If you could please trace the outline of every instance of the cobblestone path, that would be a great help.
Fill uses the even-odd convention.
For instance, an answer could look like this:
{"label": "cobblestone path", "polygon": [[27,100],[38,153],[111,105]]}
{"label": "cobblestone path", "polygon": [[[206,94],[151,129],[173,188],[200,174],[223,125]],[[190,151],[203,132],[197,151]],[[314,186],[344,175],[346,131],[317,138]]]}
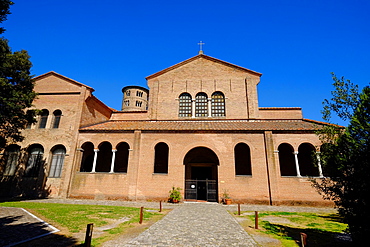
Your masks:
{"label": "cobblestone path", "polygon": [[136,246],[258,246],[248,233],[247,234],[231,215],[219,204],[199,203],[185,203],[174,209],[161,220],[157,222],[144,232],[126,244],[127,247]]}

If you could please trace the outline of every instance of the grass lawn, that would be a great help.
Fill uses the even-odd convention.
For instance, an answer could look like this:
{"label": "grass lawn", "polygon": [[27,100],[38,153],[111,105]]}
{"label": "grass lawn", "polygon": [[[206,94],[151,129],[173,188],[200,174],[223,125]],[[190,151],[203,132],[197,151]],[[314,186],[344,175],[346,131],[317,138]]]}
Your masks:
{"label": "grass lawn", "polygon": [[262,235],[267,235],[279,240],[281,242],[281,246],[300,246],[300,232],[307,234],[307,245],[319,247],[328,246],[334,246],[338,247],[351,246],[349,241],[339,240],[338,236],[346,230],[347,225],[343,223],[340,217],[336,214],[321,214],[309,213],[287,212],[259,212],[259,230],[254,230],[255,217],[254,212],[242,212],[240,216],[235,216],[245,219],[245,221],[241,223],[247,231],[253,234]]}
{"label": "grass lawn", "polygon": [[[136,224],[139,220],[139,215],[140,209],[138,208],[115,206],[89,205],[68,204],[46,203],[20,202],[0,202],[0,207],[20,207],[28,210],[59,229],[65,234],[67,238],[78,236],[80,240],[84,238],[87,223],[94,223],[93,239],[92,244],[94,246],[98,246],[102,243],[109,240],[122,233],[129,228]],[[163,213],[159,213],[154,210],[146,211],[144,210],[143,218],[144,222],[155,219],[157,220],[163,216]],[[110,229],[103,230],[97,235],[97,228],[108,225]]]}

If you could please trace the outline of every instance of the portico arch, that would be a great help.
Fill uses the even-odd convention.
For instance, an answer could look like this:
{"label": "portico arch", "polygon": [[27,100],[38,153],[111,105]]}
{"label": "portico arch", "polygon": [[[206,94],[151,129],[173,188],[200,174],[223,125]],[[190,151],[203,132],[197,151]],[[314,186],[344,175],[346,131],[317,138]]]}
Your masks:
{"label": "portico arch", "polygon": [[208,148],[204,147],[195,147],[189,151],[185,156],[183,162],[185,166],[185,199],[190,200],[218,201],[218,188],[217,184],[218,176],[218,170],[219,160],[215,152]]}

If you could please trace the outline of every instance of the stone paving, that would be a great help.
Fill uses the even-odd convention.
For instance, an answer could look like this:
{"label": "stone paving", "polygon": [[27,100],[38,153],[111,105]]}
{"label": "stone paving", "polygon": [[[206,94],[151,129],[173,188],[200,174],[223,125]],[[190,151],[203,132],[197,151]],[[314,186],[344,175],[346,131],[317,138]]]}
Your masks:
{"label": "stone paving", "polygon": [[137,237],[125,244],[117,243],[113,245],[110,242],[110,246],[125,246],[129,247],[136,246],[258,246],[249,234],[244,231],[234,218],[228,213],[224,207],[218,204],[202,203],[185,203],[177,207],[169,213],[161,220],[157,222]]}

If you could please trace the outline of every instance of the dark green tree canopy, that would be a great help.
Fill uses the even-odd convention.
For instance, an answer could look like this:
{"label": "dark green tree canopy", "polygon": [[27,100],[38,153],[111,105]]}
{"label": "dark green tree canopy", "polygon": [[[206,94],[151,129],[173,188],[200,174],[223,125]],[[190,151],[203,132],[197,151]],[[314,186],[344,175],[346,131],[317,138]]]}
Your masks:
{"label": "dark green tree canopy", "polygon": [[[7,142],[13,142],[22,141],[21,130],[25,128],[27,124],[34,123],[35,121],[35,110],[26,111],[27,108],[31,107],[36,94],[33,90],[34,86],[30,72],[32,65],[29,59],[30,57],[26,51],[22,50],[23,51],[12,52],[7,40],[4,38],[0,38],[0,150],[6,146]],[[7,14],[10,14],[9,9],[12,2],[7,0],[0,0],[0,23],[6,19]],[[0,28],[0,33],[4,32],[4,28]]]}
{"label": "dark green tree canopy", "polygon": [[370,156],[370,87],[366,86],[360,94],[358,91],[358,86],[343,78],[339,79],[333,74],[334,85],[335,89],[332,93],[333,97],[331,100],[325,100],[323,114],[325,120],[329,120],[332,112],[336,113],[342,120],[350,120],[348,127],[344,129],[339,126],[333,125],[329,125],[318,131],[322,143],[321,152],[321,159],[324,170],[328,177],[313,183],[316,188],[325,198],[333,201],[349,227],[349,230],[355,243],[361,244],[365,242],[367,237],[370,233]]}
{"label": "dark green tree canopy", "polygon": [[[0,3],[0,23],[1,23],[7,19],[7,15],[10,14],[10,5],[11,5],[15,4],[11,1],[9,0],[1,0]],[[2,34],[5,30],[4,28],[0,27],[0,34]]]}

